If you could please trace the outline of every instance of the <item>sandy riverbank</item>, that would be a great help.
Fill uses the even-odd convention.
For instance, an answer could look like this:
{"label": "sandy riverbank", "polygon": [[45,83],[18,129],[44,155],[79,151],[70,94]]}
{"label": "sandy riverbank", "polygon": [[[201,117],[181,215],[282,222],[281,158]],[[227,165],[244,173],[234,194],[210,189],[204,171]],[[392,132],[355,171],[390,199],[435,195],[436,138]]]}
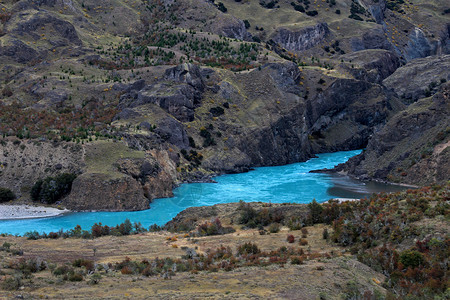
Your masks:
{"label": "sandy riverbank", "polygon": [[57,216],[66,213],[70,211],[66,209],[61,210],[57,208],[40,206],[22,205],[0,205],[0,220],[13,219],[20,219],[37,218]]}

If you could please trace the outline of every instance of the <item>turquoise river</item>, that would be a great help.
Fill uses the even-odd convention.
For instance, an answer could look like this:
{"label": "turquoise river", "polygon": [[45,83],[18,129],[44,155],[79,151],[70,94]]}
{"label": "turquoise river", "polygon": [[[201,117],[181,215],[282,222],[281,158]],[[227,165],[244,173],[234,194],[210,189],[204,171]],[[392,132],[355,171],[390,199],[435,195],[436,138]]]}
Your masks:
{"label": "turquoise river", "polygon": [[311,170],[329,168],[346,161],[353,156],[359,154],[360,150],[323,154],[319,154],[317,158],[311,159],[305,162],[273,167],[261,167],[247,173],[225,175],[214,178],[217,183],[197,183],[183,184],[174,190],[174,198],[154,199],[149,210],[134,212],[81,212],[71,213],[56,217],[0,221],[0,233],[17,234],[21,235],[29,231],[47,232],[71,229],[78,225],[87,230],[96,222],[112,226],[121,223],[127,218],[134,222],[140,222],[146,227],[154,224],[163,225],[183,210],[189,207],[212,205],[222,203],[237,202],[241,200],[248,202],[260,201],[264,202],[281,203],[287,202],[294,203],[308,203],[315,199],[321,203],[332,198],[361,198],[380,191],[397,191],[401,187],[376,183],[363,183],[344,176],[313,173],[307,173]]}

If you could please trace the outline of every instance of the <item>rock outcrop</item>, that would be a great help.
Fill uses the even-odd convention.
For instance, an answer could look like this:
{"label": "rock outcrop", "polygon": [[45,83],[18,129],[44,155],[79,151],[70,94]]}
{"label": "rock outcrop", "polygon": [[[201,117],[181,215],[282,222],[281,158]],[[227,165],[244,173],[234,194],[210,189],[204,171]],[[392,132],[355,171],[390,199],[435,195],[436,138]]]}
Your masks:
{"label": "rock outcrop", "polygon": [[450,84],[445,84],[437,94],[432,97],[422,99],[411,105],[404,111],[395,116],[378,132],[371,138],[366,150],[360,155],[337,167],[336,170],[348,173],[362,179],[376,179],[394,182],[400,182],[413,184],[428,185],[434,183],[443,183],[447,181],[450,168],[450,106]]}
{"label": "rock outcrop", "polygon": [[338,79],[323,92],[313,99],[307,102],[307,122],[311,135],[310,139],[313,145],[314,152],[332,152],[342,150],[348,150],[361,148],[365,147],[370,137],[376,128],[384,124],[388,117],[401,109],[402,105],[394,96],[386,91],[382,86],[363,81],[348,79]]}
{"label": "rock outcrop", "polygon": [[21,140],[13,138],[3,139],[0,144],[0,187],[9,187],[18,197],[22,196],[29,197],[28,193],[23,191],[30,188],[38,179],[42,179],[48,176],[54,176],[61,173],[72,173],[79,174],[86,168],[82,158],[83,154],[83,148],[79,145],[65,145],[61,143],[54,143],[49,141],[29,140]]}
{"label": "rock outcrop", "polygon": [[327,23],[319,23],[314,26],[303,28],[299,30],[293,30],[285,28],[281,28],[276,31],[272,37],[272,39],[286,49],[292,51],[300,52],[311,48],[322,42],[330,33],[328,27]]}
{"label": "rock outcrop", "polygon": [[417,58],[421,58],[437,54],[438,46],[438,41],[434,40],[429,40],[421,29],[416,27],[409,35],[409,40],[407,45],[404,49],[404,54],[405,58],[409,61]]}
{"label": "rock outcrop", "polygon": [[52,36],[48,37],[50,42],[54,47],[58,47],[70,45],[82,46],[82,42],[79,37],[74,26],[69,22],[56,17],[44,11],[26,10],[15,14],[11,20],[7,23],[5,31],[19,35],[30,35],[35,40],[36,40],[43,36],[38,31],[43,28],[50,27],[52,30]]}
{"label": "rock outcrop", "polygon": [[121,96],[121,101],[120,106],[123,108],[128,107],[132,108],[148,104],[154,104],[162,108],[180,121],[185,122],[193,121],[194,117],[194,108],[199,105],[202,97],[202,93],[204,89],[204,84],[198,66],[191,64],[184,64],[167,70],[164,78],[159,82],[155,84],[146,86],[139,91],[135,92],[141,86],[131,87],[129,92]]}
{"label": "rock outcrop", "polygon": [[69,209],[79,211],[93,211],[97,210],[108,211],[126,211],[143,210],[149,208],[149,199],[144,196],[143,190],[137,181],[130,176],[124,176],[116,178],[111,178],[107,175],[103,174],[89,173],[85,173],[76,178],[72,185],[72,193],[64,200],[62,204]]}
{"label": "rock outcrop", "polygon": [[348,72],[352,74],[356,79],[381,84],[384,79],[388,77],[400,67],[400,60],[397,55],[390,51],[384,50],[374,50],[364,50],[344,55],[342,60],[352,62],[353,68],[350,68],[346,65],[342,64],[341,67],[345,68]]}
{"label": "rock outcrop", "polygon": [[446,55],[442,56],[436,56],[413,60],[404,66],[398,69],[389,77],[383,80],[383,84],[388,88],[392,90],[401,98],[408,102],[413,102],[420,98],[423,98],[426,94],[430,95],[437,86],[443,81],[450,80],[450,74],[448,70],[450,63],[450,55]]}
{"label": "rock outcrop", "polygon": [[13,39],[15,40],[10,40],[5,44],[0,47],[0,57],[5,56],[16,62],[21,63],[27,63],[39,57],[39,55],[37,51],[31,47],[23,43],[22,41]]}

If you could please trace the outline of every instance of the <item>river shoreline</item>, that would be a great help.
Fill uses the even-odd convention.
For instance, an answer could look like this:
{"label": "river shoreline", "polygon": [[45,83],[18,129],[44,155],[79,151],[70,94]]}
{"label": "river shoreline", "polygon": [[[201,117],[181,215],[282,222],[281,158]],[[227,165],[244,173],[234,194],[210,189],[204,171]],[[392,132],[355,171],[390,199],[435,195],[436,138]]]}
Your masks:
{"label": "river shoreline", "polygon": [[58,216],[64,214],[69,213],[70,210],[51,207],[39,206],[35,206],[22,204],[12,205],[6,204],[2,204],[0,207],[0,220],[10,220],[23,219],[42,218]]}

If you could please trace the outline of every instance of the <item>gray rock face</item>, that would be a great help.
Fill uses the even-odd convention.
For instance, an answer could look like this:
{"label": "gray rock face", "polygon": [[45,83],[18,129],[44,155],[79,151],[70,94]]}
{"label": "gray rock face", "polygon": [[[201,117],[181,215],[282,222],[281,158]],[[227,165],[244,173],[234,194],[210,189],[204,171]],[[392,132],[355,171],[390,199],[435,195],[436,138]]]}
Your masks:
{"label": "gray rock face", "polygon": [[235,22],[226,25],[221,28],[223,35],[230,38],[234,38],[240,40],[248,40],[252,37],[251,36],[246,30],[244,22],[241,20],[236,19]]}
{"label": "gray rock face", "polygon": [[281,45],[286,49],[292,51],[303,51],[311,48],[323,41],[329,33],[328,27],[326,23],[319,23],[316,25],[311,27],[307,27],[302,29],[298,31],[293,31],[285,28],[281,28],[276,31],[272,37],[273,40]]}
{"label": "gray rock face", "polygon": [[404,50],[404,56],[408,61],[413,59],[425,57],[436,54],[438,46],[436,41],[429,41],[425,36],[422,30],[416,27],[409,37],[409,41],[407,45]]}
{"label": "gray rock face", "polygon": [[46,141],[28,140],[19,141],[11,138],[3,140],[5,142],[0,145],[0,186],[10,188],[18,196],[28,196],[27,193],[23,193],[23,187],[31,187],[38,179],[42,179],[48,176],[54,176],[61,173],[81,173],[85,167],[82,157],[82,147],[78,145],[65,145]]}
{"label": "gray rock face", "polygon": [[226,37],[233,38],[240,40],[251,40],[251,34],[247,30],[243,21],[238,19],[233,16],[225,14],[219,14],[216,18],[213,26],[212,31],[217,34],[222,35]]}
{"label": "gray rock face", "polygon": [[409,102],[414,101],[425,96],[426,91],[432,82],[439,83],[441,79],[450,80],[450,74],[448,70],[450,63],[450,55],[445,55],[443,56],[439,56],[416,59],[399,68],[391,75],[383,81],[383,85],[394,91],[399,96]]}
{"label": "gray rock face", "polygon": [[202,92],[205,87],[200,69],[198,65],[190,64],[182,64],[170,69],[166,70],[165,75],[165,79],[181,83],[185,83],[189,85]]}
{"label": "gray rock face", "polygon": [[[144,159],[122,159],[117,162],[118,170],[122,173],[135,179],[141,186],[140,188],[143,192],[145,197],[151,201],[156,198],[169,197],[173,196],[172,191],[176,177],[172,174],[169,173],[174,170],[173,164],[167,166],[166,162],[162,163],[160,153],[154,153],[156,158],[149,156]],[[169,159],[165,155],[162,159]],[[158,162],[157,159],[161,159]]]}
{"label": "gray rock face", "polygon": [[298,95],[301,93],[300,89],[298,85],[300,81],[301,73],[299,69],[296,64],[292,63],[287,63],[283,64],[270,64],[263,66],[270,70],[270,75],[271,77],[277,85],[283,92],[290,93]]}
{"label": "gray rock face", "polygon": [[361,38],[352,38],[351,43],[352,51],[359,51],[367,49],[374,49],[395,50],[385,37],[384,32],[381,28],[377,28],[372,30],[365,32]]}
{"label": "gray rock face", "polygon": [[132,86],[126,87],[117,84],[114,88],[123,90],[127,92],[121,96],[121,100],[120,107],[124,108],[127,107],[131,108],[149,104],[153,104],[158,105],[180,121],[185,122],[192,121],[194,117],[194,110],[200,103],[205,86],[198,66],[191,64],[184,64],[167,70],[164,77],[161,82],[151,85],[143,87],[144,83],[140,81],[135,83]]}
{"label": "gray rock face", "polygon": [[18,40],[14,40],[10,45],[1,46],[0,49],[0,56],[5,56],[9,57],[15,61],[19,63],[26,63],[38,58],[39,58],[39,56],[38,52],[29,46]]}
{"label": "gray rock face", "polygon": [[393,73],[400,67],[400,60],[397,55],[396,55],[390,51],[384,50],[377,50],[365,50],[347,54],[342,58],[346,61],[352,62],[357,67],[350,68],[346,65],[340,66],[347,69],[356,79],[376,83],[381,83],[382,81]]}
{"label": "gray rock face", "polygon": [[381,126],[389,116],[398,110],[401,106],[398,100],[387,93],[382,86],[364,81],[345,79],[337,80],[321,94],[307,102],[307,108],[306,119],[308,127],[312,137],[312,141],[314,152],[328,152],[361,148],[365,147],[371,135],[377,127]]}
{"label": "gray rock face", "polygon": [[372,0],[363,0],[361,1],[360,1],[367,9],[371,14],[377,23],[380,24],[383,22],[385,16],[384,14],[386,7],[386,1],[384,0],[376,0],[378,1]]}
{"label": "gray rock face", "polygon": [[50,42],[58,38],[65,40],[63,41],[59,40],[57,45],[62,46],[73,44],[79,46],[83,45],[74,27],[70,22],[57,18],[45,12],[39,11],[40,12],[32,11],[25,11],[15,15],[10,22],[7,23],[6,30],[20,35],[29,34],[39,38],[38,33],[35,33],[36,30],[44,26],[47,27],[51,26],[55,33],[50,38]]}
{"label": "gray rock face", "polygon": [[450,85],[446,84],[433,98],[424,98],[413,104],[387,122],[383,128],[374,134],[369,143],[365,152],[349,161],[348,163],[340,165],[335,169],[339,171],[344,171],[363,179],[378,179],[392,181],[400,181],[405,183],[425,185],[447,181],[450,168],[450,145],[448,131],[450,124]]}
{"label": "gray rock face", "polygon": [[188,136],[184,128],[183,124],[176,120],[170,117],[166,117],[159,121],[157,127],[155,131],[161,138],[169,143],[174,145],[181,149],[185,149],[189,147]]}
{"label": "gray rock face", "polygon": [[442,33],[441,37],[442,49],[442,53],[446,54],[450,54],[450,23],[448,23]]}
{"label": "gray rock face", "polygon": [[128,106],[135,107],[151,103],[159,106],[179,120],[183,122],[188,122],[194,120],[194,110],[195,106],[201,99],[201,93],[191,86],[186,84],[178,84],[162,83],[146,87],[139,92],[136,101],[134,101]]}
{"label": "gray rock face", "polygon": [[263,129],[258,132],[254,132],[250,135],[245,136],[238,148],[243,152],[247,154],[251,161],[250,166],[280,165],[302,161],[304,161],[313,156],[309,143],[307,130],[306,132],[305,127],[304,119],[298,116],[304,116],[304,106],[300,105],[291,110],[291,113],[280,118],[269,127]]}

